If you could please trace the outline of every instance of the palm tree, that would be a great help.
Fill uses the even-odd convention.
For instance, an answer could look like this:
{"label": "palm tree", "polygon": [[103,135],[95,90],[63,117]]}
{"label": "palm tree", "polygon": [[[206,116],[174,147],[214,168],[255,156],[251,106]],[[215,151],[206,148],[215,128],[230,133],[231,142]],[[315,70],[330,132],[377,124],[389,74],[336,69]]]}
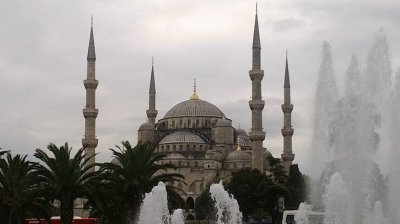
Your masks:
{"label": "palm tree", "polygon": [[94,183],[98,173],[97,171],[93,172],[89,170],[97,165],[88,163],[90,157],[85,157],[83,148],[79,149],[75,155],[71,157],[71,149],[67,142],[59,148],[51,142],[46,148],[54,155],[51,157],[45,152],[40,149],[36,149],[34,156],[40,160],[43,164],[38,164],[35,166],[36,172],[40,182],[40,189],[46,192],[46,196],[50,201],[58,200],[60,203],[60,215],[62,224],[71,224],[73,219],[73,211],[74,201],[78,198],[90,198],[96,191],[96,186]]}
{"label": "palm tree", "polygon": [[[25,156],[18,155],[13,156],[8,152],[5,157],[0,159],[0,220],[4,223],[20,223],[25,218],[29,216],[43,217],[49,219],[50,215],[51,206],[41,195],[41,193],[37,187],[38,179],[36,175],[33,171],[34,163],[28,161]],[[3,154],[3,150],[0,154]]]}
{"label": "palm tree", "polygon": [[[139,143],[134,147],[127,141],[122,141],[122,147],[116,146],[118,150],[110,149],[113,153],[115,163],[105,163],[101,165],[101,170],[105,171],[103,174],[104,185],[109,193],[106,197],[100,197],[102,201],[107,200],[108,205],[97,206],[105,216],[110,217],[112,214],[114,217],[110,218],[110,223],[126,223],[135,218],[145,194],[148,192],[161,181],[167,184],[167,190],[170,200],[184,202],[179,196],[178,189],[168,184],[174,182],[183,182],[183,176],[179,174],[168,172],[176,167],[171,164],[161,164],[160,161],[165,156],[155,154],[153,145],[147,144]],[[117,209],[120,214],[117,218],[113,209]],[[114,220],[119,219],[119,221]]]}

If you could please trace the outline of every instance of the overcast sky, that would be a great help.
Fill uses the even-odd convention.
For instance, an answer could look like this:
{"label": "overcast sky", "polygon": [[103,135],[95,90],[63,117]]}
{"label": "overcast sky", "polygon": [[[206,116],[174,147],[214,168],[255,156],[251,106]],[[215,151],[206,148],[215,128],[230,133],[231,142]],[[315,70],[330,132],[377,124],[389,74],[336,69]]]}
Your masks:
{"label": "overcast sky", "polygon": [[[234,126],[249,130],[251,117],[248,101],[251,95],[251,82],[247,71],[251,68],[251,49],[255,10],[255,1],[246,0],[203,0],[199,1],[177,0],[95,0],[91,1],[79,0],[12,0],[0,0],[0,147],[15,152],[32,156],[35,148],[45,148],[51,141],[59,145],[67,141],[76,149],[80,147],[84,132],[84,121],[82,110],[85,104],[85,92],[83,81],[86,77],[86,58],[90,27],[90,14],[94,16],[94,31],[97,59],[96,77],[99,81],[96,96],[96,105],[99,110],[97,121],[98,161],[110,160],[109,149],[123,140],[137,142],[137,128],[147,119],[146,114],[152,54],[155,59],[158,119],[162,118],[171,107],[191,96],[194,77],[196,78],[199,98],[215,104],[232,120]],[[320,60],[321,42],[326,39],[332,46],[335,70],[339,87],[343,86],[343,75],[353,53],[357,54],[361,64],[364,68],[367,53],[379,28],[384,27],[388,37],[392,55],[393,70],[397,70],[400,63],[400,0],[260,0],[258,10],[262,51],[262,68],[266,72],[262,84],[266,105],[263,113],[264,125],[267,135],[264,144],[275,156],[280,156],[282,149],[282,137],[280,132],[283,116],[280,107],[283,101],[283,83],[285,52],[289,48],[289,62],[294,110],[292,114],[295,132],[293,138],[293,150],[302,170],[307,172],[311,138],[314,94]]]}

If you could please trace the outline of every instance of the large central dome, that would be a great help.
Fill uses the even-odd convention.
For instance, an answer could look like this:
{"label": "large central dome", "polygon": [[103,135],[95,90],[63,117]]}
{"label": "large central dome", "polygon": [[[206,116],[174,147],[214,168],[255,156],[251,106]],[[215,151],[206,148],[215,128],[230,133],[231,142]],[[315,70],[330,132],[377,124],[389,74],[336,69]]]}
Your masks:
{"label": "large central dome", "polygon": [[214,105],[206,101],[205,101],[198,99],[191,99],[182,102],[176,105],[169,110],[164,117],[164,119],[168,118],[185,117],[195,116],[204,117],[218,117],[220,118],[224,116],[221,110]]}

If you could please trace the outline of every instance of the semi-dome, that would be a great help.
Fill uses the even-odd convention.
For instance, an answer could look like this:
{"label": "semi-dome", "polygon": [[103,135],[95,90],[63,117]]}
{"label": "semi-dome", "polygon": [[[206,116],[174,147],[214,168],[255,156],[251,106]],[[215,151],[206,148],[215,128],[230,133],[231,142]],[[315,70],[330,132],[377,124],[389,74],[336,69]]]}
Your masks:
{"label": "semi-dome", "polygon": [[223,117],[223,114],[221,110],[214,105],[206,101],[198,99],[191,99],[182,102],[176,105],[169,110],[164,117],[164,119],[166,118],[187,117],[193,116],[208,117],[219,117],[219,118]]}
{"label": "semi-dome", "polygon": [[185,159],[187,158],[183,155],[179,153],[169,153],[166,157],[166,159]]}
{"label": "semi-dome", "polygon": [[218,119],[218,120],[215,126],[218,127],[232,127],[232,122],[229,120],[225,118],[221,118],[223,119]]}
{"label": "semi-dome", "polygon": [[182,143],[205,143],[203,139],[197,135],[189,132],[183,131],[179,131],[177,132],[173,132],[175,133],[165,136],[159,143],[159,144],[163,144]]}
{"label": "semi-dome", "polygon": [[226,161],[251,161],[251,156],[247,153],[241,150],[238,150],[234,151],[228,154]]}
{"label": "semi-dome", "polygon": [[248,136],[247,132],[243,129],[239,128],[237,128],[236,131],[237,135],[242,136]]}
{"label": "semi-dome", "polygon": [[249,137],[250,136],[244,135],[239,135],[238,138],[239,143],[241,147],[251,147],[252,145],[252,143]]}
{"label": "semi-dome", "polygon": [[153,130],[154,129],[154,125],[148,122],[146,122],[142,124],[139,128],[139,130]]}

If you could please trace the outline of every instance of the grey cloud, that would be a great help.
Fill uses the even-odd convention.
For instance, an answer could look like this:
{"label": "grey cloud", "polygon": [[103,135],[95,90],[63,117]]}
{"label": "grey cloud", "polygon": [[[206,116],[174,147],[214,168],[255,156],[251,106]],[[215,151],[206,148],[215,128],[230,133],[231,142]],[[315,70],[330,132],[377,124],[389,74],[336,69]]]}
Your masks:
{"label": "grey cloud", "polygon": [[287,18],[274,21],[272,21],[267,23],[271,23],[272,26],[275,31],[279,32],[283,32],[296,29],[301,27],[306,26],[306,23],[302,20],[295,18]]}

